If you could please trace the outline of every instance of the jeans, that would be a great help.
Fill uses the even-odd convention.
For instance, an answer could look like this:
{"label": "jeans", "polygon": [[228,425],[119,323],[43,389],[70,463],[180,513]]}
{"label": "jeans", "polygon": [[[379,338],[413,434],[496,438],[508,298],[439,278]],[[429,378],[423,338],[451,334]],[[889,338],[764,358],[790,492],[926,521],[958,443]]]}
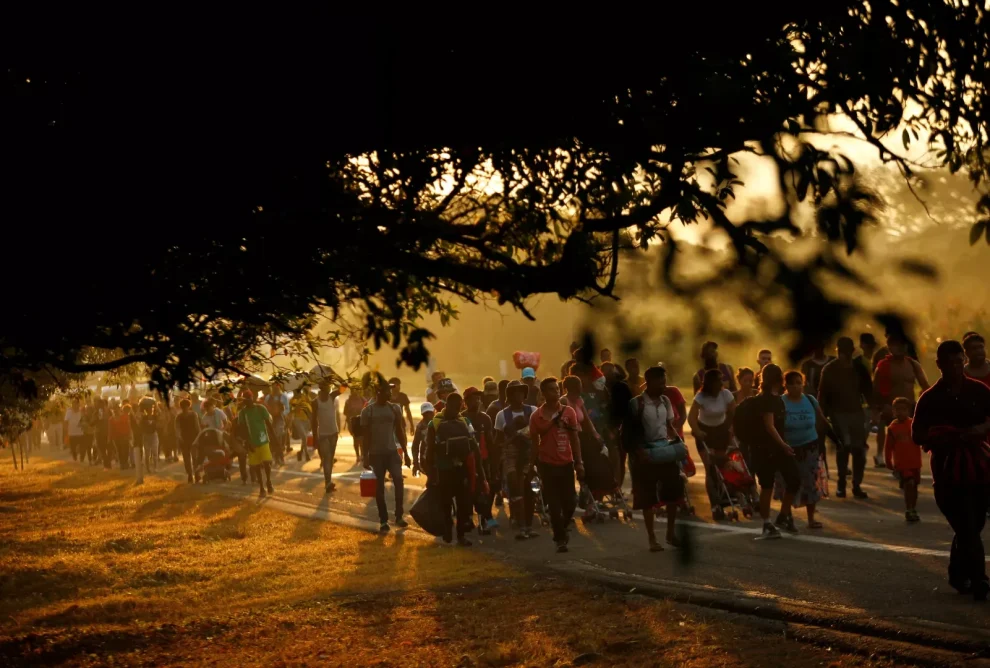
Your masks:
{"label": "jeans", "polygon": [[321,435],[317,444],[326,485],[330,485],[332,481],[332,472],[336,447],[338,442],[339,434],[335,433],[328,436]]}
{"label": "jeans", "polygon": [[60,450],[64,448],[63,437],[63,425],[60,423],[54,423],[49,425],[46,434],[50,450]]}
{"label": "jeans", "polygon": [[126,469],[131,467],[130,460],[130,456],[131,442],[130,438],[124,437],[118,437],[112,440],[117,452],[117,456],[119,463],[121,469]]}
{"label": "jeans", "polygon": [[111,464],[115,450],[112,446],[109,438],[107,434],[102,434],[98,433],[95,438],[96,442],[97,451],[103,463],[105,469],[111,469]]}
{"label": "jeans", "polygon": [[542,492],[549,511],[554,543],[564,543],[568,542],[567,529],[576,507],[575,481],[573,464],[555,465],[540,462],[538,466],[539,473],[542,484]]}
{"label": "jeans", "polygon": [[863,481],[866,459],[867,435],[862,412],[854,413],[836,413],[832,415],[833,426],[841,441],[836,453],[836,461],[838,473],[838,490],[845,490],[848,473],[848,465],[850,454],[853,462],[852,483],[854,489],[858,489]]}
{"label": "jeans", "polygon": [[957,588],[964,586],[967,581],[974,582],[987,579],[984,548],[980,534],[987,520],[987,512],[990,501],[990,485],[947,486],[943,483],[936,483],[934,493],[936,503],[955,533],[951,545],[948,574],[950,584]]}
{"label": "jeans", "polygon": [[[397,451],[393,450],[389,453],[373,453],[369,455],[370,464],[377,480],[376,493],[376,502],[381,523],[385,524],[388,519],[388,511],[386,502],[384,485],[385,481],[385,473],[388,472],[392,481],[395,494],[396,518],[403,517],[403,497],[404,489],[402,473],[402,460]],[[332,457],[330,461],[332,467]]]}
{"label": "jeans", "polygon": [[144,449],[149,473],[157,471],[157,466],[159,454],[159,437],[157,433],[148,433],[142,435]]}
{"label": "jeans", "polygon": [[178,441],[185,470],[188,477],[194,476],[198,481],[200,473],[199,472],[204,459],[204,454],[201,447],[186,442],[179,436]]}
{"label": "jeans", "polygon": [[441,496],[441,506],[444,510],[444,518],[445,522],[444,539],[449,541],[452,537],[452,512],[456,503],[457,523],[457,536],[460,540],[466,532],[473,511],[470,490],[470,483],[465,467],[456,467],[449,470],[438,470],[438,486]]}
{"label": "jeans", "polygon": [[69,435],[69,445],[73,460],[74,461],[85,461],[87,450],[87,444],[89,441],[89,437],[83,435],[73,436]]}

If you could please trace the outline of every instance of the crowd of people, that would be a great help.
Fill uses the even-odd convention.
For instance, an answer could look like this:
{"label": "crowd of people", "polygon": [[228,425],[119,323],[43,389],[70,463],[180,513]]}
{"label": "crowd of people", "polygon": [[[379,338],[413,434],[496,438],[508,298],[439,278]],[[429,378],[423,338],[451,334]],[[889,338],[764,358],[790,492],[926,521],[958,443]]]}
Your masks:
{"label": "crowd of people", "polygon": [[[299,440],[298,459],[320,456],[326,493],[334,492],[333,470],[340,431],[351,430],[359,463],[374,474],[381,532],[406,526],[402,467],[424,475],[444,515],[443,540],[466,546],[475,527],[482,536],[498,528],[495,509],[507,505],[516,540],[537,538],[533,515],[546,516],[557,551],[567,552],[573,516],[579,506],[587,519],[605,502],[628,508],[622,488],[628,470],[632,483],[631,509],[642,512],[650,551],[665,550],[654,530],[656,513],[666,515],[665,545],[679,547],[676,525],[679,512],[693,512],[684,484],[696,469],[684,439],[687,423],[702,464],[713,519],[721,520],[738,499],[749,499],[762,521],[761,541],[799,532],[793,509],[806,509],[808,531],[824,528],[815,511],[828,492],[826,439],[835,442],[836,498],[869,498],[862,487],[871,431],[878,435],[874,464],[892,470],[903,488],[906,523],[918,522],[917,498],[922,478],[922,450],[930,451],[936,503],[955,533],[948,572],[951,586],[984,600],[989,590],[980,535],[990,504],[990,369],[983,337],[974,331],[939,346],[936,360],[942,378],[931,386],[906,336],[890,331],[882,348],[871,334],[837,339],[834,356],[819,348],[797,370],[785,371],[774,363],[771,350],[760,350],[754,367],[735,368],[720,360],[717,342],[704,343],[690,404],[660,363],[643,370],[635,358],[616,365],[607,349],[594,355],[574,344],[559,377],[538,378],[537,368],[523,367],[517,380],[487,378],[460,393],[442,371],[434,374],[417,424],[399,380],[368,374],[362,388],[337,401],[344,389],[324,380],[315,395],[303,387],[290,398],[276,383],[259,398],[256,390],[242,389],[235,399],[216,390],[181,395],[173,407],[134,392],[122,401],[75,398],[66,410],[47,410],[38,425],[51,443],[64,443],[75,460],[105,465],[154,471],[160,460],[183,461],[189,482],[199,481],[213,452],[239,464],[242,484],[257,483],[261,497],[273,493],[271,469],[284,464],[294,438]],[[392,481],[396,500],[391,525],[385,494],[385,480]],[[727,465],[743,469],[728,485]],[[773,499],[780,503],[776,518],[770,518]]]}

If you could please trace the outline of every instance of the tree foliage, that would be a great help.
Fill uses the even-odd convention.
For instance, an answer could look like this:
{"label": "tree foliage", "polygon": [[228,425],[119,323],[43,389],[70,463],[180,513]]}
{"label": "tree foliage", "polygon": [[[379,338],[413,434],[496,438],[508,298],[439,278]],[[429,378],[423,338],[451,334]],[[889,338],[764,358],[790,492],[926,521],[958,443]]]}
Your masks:
{"label": "tree foliage", "polygon": [[[756,312],[781,295],[793,304],[784,325],[803,332],[795,355],[840,329],[853,307],[828,295],[828,280],[865,281],[844,261],[883,202],[861,183],[852,160],[822,143],[839,115],[853,122],[852,134],[910,179],[932,165],[965,172],[981,188],[986,178],[987,15],[978,2],[849,2],[762,4],[760,11],[729,5],[686,5],[659,24],[625,16],[582,24],[536,23],[525,33],[508,25],[352,21],[312,39],[294,33],[282,49],[208,47],[78,66],[67,54],[37,62],[28,59],[7,68],[5,97],[13,102],[4,124],[9,185],[1,213],[23,238],[12,260],[14,275],[44,276],[8,291],[0,370],[56,368],[73,374],[146,363],[156,384],[165,387],[226,371],[249,371],[276,350],[306,355],[353,334],[401,349],[398,360],[415,365],[426,359],[428,334],[418,324],[424,313],[455,314],[449,298],[494,299],[525,311],[527,298],[540,292],[587,300],[616,296],[619,254],[663,242],[665,277],[686,297],[737,279],[753,281],[747,305]],[[670,227],[705,222],[729,239],[734,264],[704,282],[678,280],[679,248]],[[782,209],[744,220],[731,212],[743,184],[737,164],[744,155],[758,156],[777,176]],[[796,221],[802,208],[813,207],[821,249],[797,264],[773,240],[802,235]],[[336,323],[327,335],[313,334],[321,317]],[[92,350],[112,351],[107,359],[92,360]]]}

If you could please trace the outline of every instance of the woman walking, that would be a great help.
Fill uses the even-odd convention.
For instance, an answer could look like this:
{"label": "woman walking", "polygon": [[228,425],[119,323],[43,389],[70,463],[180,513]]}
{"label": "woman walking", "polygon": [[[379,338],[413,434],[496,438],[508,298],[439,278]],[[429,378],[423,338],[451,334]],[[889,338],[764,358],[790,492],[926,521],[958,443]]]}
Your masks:
{"label": "woman walking", "polygon": [[[805,383],[804,375],[798,371],[790,371],[784,376],[785,386],[784,405],[786,412],[783,438],[791,447],[794,452],[800,480],[799,488],[794,497],[792,507],[806,507],[809,529],[821,529],[823,525],[815,519],[816,504],[822,497],[822,488],[820,478],[821,461],[820,452],[820,426],[826,422],[816,398],[804,393]],[[777,518],[776,525],[791,533],[796,533],[792,513],[782,514]],[[776,496],[782,498],[783,478],[778,476]]]}
{"label": "woman walking", "polygon": [[723,387],[722,372],[718,369],[711,369],[705,372],[701,390],[695,397],[689,413],[688,420],[695,437],[699,454],[705,466],[706,486],[712,510],[713,519],[724,519],[721,494],[719,489],[715,472],[717,461],[724,457],[731,440],[731,431],[736,405],[733,393]]}

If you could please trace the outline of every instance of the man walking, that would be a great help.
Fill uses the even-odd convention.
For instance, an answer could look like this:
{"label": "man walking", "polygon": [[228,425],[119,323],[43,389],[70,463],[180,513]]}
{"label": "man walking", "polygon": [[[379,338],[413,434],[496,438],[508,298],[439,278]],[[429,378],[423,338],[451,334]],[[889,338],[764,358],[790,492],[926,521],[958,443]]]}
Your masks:
{"label": "man walking", "polygon": [[841,441],[836,453],[836,460],[839,478],[836,493],[837,498],[845,498],[849,459],[851,455],[853,465],[852,480],[853,496],[863,500],[868,496],[861,488],[866,464],[867,434],[863,405],[874,394],[869,373],[864,366],[853,359],[855,349],[853,339],[843,336],[837,343],[837,358],[824,366],[818,386],[818,401],[823,412],[831,422]]}
{"label": "man walking", "polygon": [[972,593],[975,600],[985,601],[990,591],[986,570],[984,547],[980,534],[986,522],[990,489],[990,447],[986,441],[990,432],[990,388],[966,376],[964,351],[959,341],[942,341],[937,350],[937,364],[942,376],[918,401],[912,428],[913,441],[931,453],[931,469],[936,503],[955,533],[951,547],[948,574],[950,585],[961,593]]}
{"label": "man walking", "polygon": [[404,528],[409,525],[403,518],[403,497],[404,489],[402,473],[402,459],[398,453],[398,449],[406,450],[407,442],[403,421],[399,406],[390,403],[391,388],[379,374],[376,390],[376,400],[365,407],[360,414],[361,437],[363,442],[362,463],[364,468],[372,470],[377,478],[376,499],[380,522],[380,531],[385,534],[390,530],[384,486],[386,471],[391,478],[395,495],[395,527]]}
{"label": "man walking", "polygon": [[[330,383],[324,379],[319,386],[319,392],[311,407],[311,428],[314,441],[320,456],[325,482],[325,493],[332,493],[336,488],[332,480],[332,472],[336,448],[339,436],[339,429],[337,421],[336,399],[341,393],[339,389],[330,392]],[[303,447],[305,451],[306,444],[304,439]]]}

